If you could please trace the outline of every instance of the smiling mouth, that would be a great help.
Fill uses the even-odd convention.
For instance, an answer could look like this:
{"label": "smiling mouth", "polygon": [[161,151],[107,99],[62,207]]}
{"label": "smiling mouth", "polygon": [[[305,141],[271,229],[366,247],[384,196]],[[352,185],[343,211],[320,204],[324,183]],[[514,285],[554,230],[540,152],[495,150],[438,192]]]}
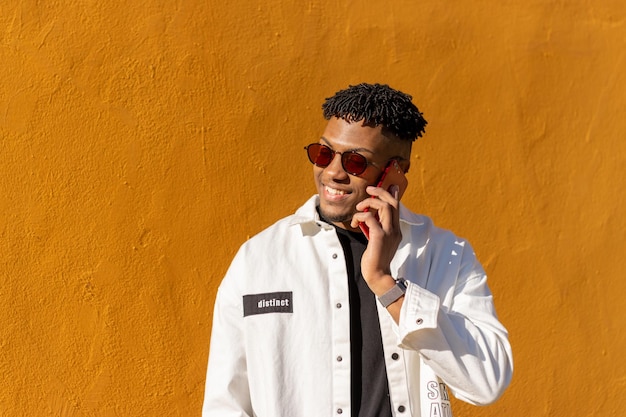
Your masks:
{"label": "smiling mouth", "polygon": [[335,196],[339,196],[346,195],[347,193],[347,192],[329,187],[330,186],[324,186],[325,191],[330,195]]}

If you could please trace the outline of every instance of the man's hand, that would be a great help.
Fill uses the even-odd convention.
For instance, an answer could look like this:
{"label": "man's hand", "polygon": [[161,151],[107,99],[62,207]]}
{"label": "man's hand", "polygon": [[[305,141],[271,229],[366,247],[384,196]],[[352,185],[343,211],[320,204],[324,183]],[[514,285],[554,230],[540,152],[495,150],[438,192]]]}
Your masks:
{"label": "man's hand", "polygon": [[[399,220],[399,203],[397,199],[398,189],[397,185],[392,185],[388,191],[378,187],[370,186],[366,190],[368,194],[377,198],[368,198],[358,204],[356,208],[359,212],[354,215],[351,222],[351,227],[357,228],[359,222],[364,222],[369,228],[369,241],[361,262],[362,275],[372,291],[379,297],[395,285],[395,281],[391,275],[390,264],[396,252],[402,237]],[[363,211],[368,208],[368,212]]]}

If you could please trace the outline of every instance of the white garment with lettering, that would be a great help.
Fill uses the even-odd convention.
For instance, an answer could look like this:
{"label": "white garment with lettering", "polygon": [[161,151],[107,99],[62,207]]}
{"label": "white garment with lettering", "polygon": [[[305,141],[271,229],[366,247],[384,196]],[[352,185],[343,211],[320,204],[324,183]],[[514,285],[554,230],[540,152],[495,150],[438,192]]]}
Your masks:
{"label": "white garment with lettering", "polygon": [[[279,221],[242,245],[219,288],[215,304],[203,412],[203,417],[298,417],[351,415],[350,392],[350,321],[346,261],[334,228],[320,220],[316,210],[318,199],[315,195],[293,215]],[[378,307],[392,408],[395,416],[451,416],[445,384],[457,398],[473,404],[488,404],[496,400],[509,384],[512,373],[512,357],[507,331],[497,319],[485,274],[468,242],[434,226],[430,218],[412,213],[400,205],[402,240],[391,266],[393,277],[403,277],[409,281],[398,325],[379,302]]]}

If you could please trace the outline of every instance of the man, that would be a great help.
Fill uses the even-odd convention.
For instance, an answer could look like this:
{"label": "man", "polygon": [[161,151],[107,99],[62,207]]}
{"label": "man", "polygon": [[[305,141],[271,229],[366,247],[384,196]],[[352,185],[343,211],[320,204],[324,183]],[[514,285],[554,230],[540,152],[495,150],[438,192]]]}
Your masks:
{"label": "man", "polygon": [[[319,141],[306,147],[318,192],[292,215],[281,220],[242,245],[219,288],[215,306],[203,413],[203,417],[255,416],[262,417],[383,416],[452,416],[446,385],[456,397],[473,404],[487,404],[496,400],[508,385],[512,374],[512,357],[507,333],[496,317],[485,274],[468,242],[434,226],[430,218],[412,213],[398,201],[400,190],[397,183],[386,189],[374,186],[388,162],[395,159],[404,171],[409,169],[412,142],[423,134],[426,122],[408,95],[384,85],[360,84],[338,92],[321,106],[328,123]],[[369,228],[369,239],[361,232],[360,223]]]}

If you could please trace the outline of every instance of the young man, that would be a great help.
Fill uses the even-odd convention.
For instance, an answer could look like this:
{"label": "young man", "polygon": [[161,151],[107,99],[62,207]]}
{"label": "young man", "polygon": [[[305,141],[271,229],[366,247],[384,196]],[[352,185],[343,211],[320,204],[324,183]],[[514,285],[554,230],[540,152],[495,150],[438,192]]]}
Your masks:
{"label": "young man", "polygon": [[[487,404],[496,400],[508,385],[512,374],[512,357],[507,332],[497,318],[484,272],[468,242],[434,225],[428,217],[412,213],[398,201],[399,183],[386,189],[373,186],[390,160],[396,160],[404,171],[409,169],[411,145],[424,131],[426,122],[408,95],[384,85],[361,84],[336,93],[322,105],[328,124],[319,141],[306,147],[318,194],[310,198],[296,213],[277,222],[241,246],[218,291],[215,307],[203,412],[204,417],[256,416],[265,417],[359,416],[364,417],[407,416],[452,416],[446,385],[456,397],[473,404]],[[369,239],[360,231],[360,222],[369,228]]]}

